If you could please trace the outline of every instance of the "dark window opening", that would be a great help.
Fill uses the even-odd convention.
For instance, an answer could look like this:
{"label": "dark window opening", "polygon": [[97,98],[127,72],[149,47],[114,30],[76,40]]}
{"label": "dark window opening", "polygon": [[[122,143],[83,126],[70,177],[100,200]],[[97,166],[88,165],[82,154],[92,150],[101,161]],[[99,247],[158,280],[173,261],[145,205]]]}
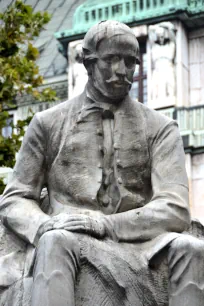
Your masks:
{"label": "dark window opening", "polygon": [[157,0],[154,0],[153,3],[154,7],[158,6],[157,5]]}
{"label": "dark window opening", "polygon": [[121,16],[122,12],[122,4],[119,4],[118,7],[118,12]]}
{"label": "dark window opening", "polygon": [[106,7],[105,10],[105,16],[107,19],[109,14],[108,11],[108,7]]}
{"label": "dark window opening", "polygon": [[89,19],[89,13],[87,12],[85,12],[85,19],[88,23]]}
{"label": "dark window opening", "polygon": [[92,18],[95,19],[96,18],[96,14],[95,10],[92,10]]}
{"label": "dark window opening", "polygon": [[136,12],[136,1],[133,1],[133,11]]}
{"label": "dark window opening", "polygon": [[115,16],[117,12],[117,6],[115,5],[113,6],[112,7],[112,15]]}
{"label": "dark window opening", "polygon": [[146,47],[146,43],[144,44],[140,44],[140,65],[136,65],[136,69],[134,74],[132,87],[130,93],[130,95],[133,100],[137,100],[142,103],[147,104],[147,97],[148,99],[147,90],[147,60]]}
{"label": "dark window opening", "polygon": [[130,12],[130,4],[128,3],[126,3],[126,14],[129,14]]}
{"label": "dark window opening", "polygon": [[115,16],[122,13],[122,4],[120,4],[112,6],[112,15]]}

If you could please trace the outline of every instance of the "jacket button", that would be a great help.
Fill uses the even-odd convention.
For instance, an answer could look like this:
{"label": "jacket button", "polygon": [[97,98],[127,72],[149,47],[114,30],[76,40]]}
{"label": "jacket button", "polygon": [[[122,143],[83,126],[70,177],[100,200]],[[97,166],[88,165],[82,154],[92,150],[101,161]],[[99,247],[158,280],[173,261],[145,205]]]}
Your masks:
{"label": "jacket button", "polygon": [[97,129],[97,133],[96,131],[97,135],[102,136],[103,134],[103,133],[101,129]]}
{"label": "jacket button", "polygon": [[107,207],[110,201],[109,197],[108,196],[104,196],[102,202],[104,207]]}
{"label": "jacket button", "polygon": [[122,184],[122,178],[120,176],[117,180],[119,184]]}
{"label": "jacket button", "polygon": [[113,146],[114,148],[115,149],[119,149],[119,145],[116,143],[115,142]]}
{"label": "jacket button", "polygon": [[103,153],[104,151],[104,150],[103,146],[99,145],[99,151]]}
{"label": "jacket button", "polygon": [[117,159],[116,162],[117,165],[120,165],[121,164],[121,160],[119,159]]}

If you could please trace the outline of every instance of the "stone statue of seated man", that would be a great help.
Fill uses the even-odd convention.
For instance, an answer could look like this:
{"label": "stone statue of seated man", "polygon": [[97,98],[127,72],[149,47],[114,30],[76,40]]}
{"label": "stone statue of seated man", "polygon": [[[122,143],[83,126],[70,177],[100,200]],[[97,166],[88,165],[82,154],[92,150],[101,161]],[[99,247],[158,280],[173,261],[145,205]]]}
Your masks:
{"label": "stone statue of seated man", "polygon": [[[13,178],[6,188],[0,207],[0,213],[4,225],[29,244],[36,247],[32,273],[33,281],[31,306],[100,306],[104,305],[145,306],[203,306],[204,295],[203,291],[204,281],[203,262],[204,242],[187,234],[182,234],[190,224],[188,201],[188,183],[185,168],[183,145],[176,122],[137,102],[131,100],[128,94],[132,83],[136,64],[139,64],[139,46],[136,38],[129,27],[116,21],[103,21],[92,27],[87,33],[83,42],[83,61],[88,73],[88,80],[84,92],[79,96],[35,115],[25,135],[14,171]],[[48,191],[49,201],[47,207],[39,207],[41,190],[46,186]]]}

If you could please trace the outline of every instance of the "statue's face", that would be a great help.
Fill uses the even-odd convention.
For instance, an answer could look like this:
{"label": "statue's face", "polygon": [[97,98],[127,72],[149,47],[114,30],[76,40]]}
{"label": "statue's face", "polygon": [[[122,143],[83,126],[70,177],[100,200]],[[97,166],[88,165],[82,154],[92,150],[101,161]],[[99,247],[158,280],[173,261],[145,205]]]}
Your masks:
{"label": "statue's face", "polygon": [[136,41],[133,35],[118,35],[108,39],[104,39],[98,47],[97,52],[98,60],[93,64],[92,71],[92,81],[95,87],[105,96],[112,99],[121,99],[127,94],[131,87],[133,80],[133,75],[135,70],[137,51],[137,46]]}
{"label": "statue's face", "polygon": [[158,39],[159,44],[162,45],[164,44],[165,36],[165,29],[163,27],[159,27],[156,32]]}

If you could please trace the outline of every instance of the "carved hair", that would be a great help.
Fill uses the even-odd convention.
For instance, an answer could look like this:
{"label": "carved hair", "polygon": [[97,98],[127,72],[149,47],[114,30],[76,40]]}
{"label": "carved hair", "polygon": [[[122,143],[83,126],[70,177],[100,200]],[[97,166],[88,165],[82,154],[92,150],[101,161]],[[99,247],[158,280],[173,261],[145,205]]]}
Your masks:
{"label": "carved hair", "polygon": [[97,54],[97,50],[99,45],[104,38],[109,39],[117,35],[122,35],[126,34],[134,36],[137,50],[137,63],[139,63],[139,45],[137,40],[132,30],[126,25],[117,21],[114,21],[109,20],[105,21],[102,21],[90,28],[90,29],[86,34],[84,38],[82,48],[83,46],[83,60],[85,67],[91,62],[92,62],[96,61],[98,57]]}

